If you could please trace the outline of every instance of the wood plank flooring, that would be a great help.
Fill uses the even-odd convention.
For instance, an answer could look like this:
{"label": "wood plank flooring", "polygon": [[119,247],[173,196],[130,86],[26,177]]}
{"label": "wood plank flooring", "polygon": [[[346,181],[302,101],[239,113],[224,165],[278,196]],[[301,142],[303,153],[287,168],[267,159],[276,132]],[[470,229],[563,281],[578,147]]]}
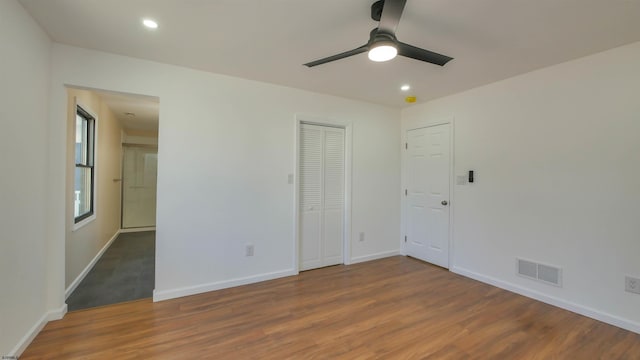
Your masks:
{"label": "wood plank flooring", "polygon": [[350,266],[337,266],[305,272],[297,276],[156,303],[144,300],[69,313],[62,320],[49,323],[19,359],[371,359],[640,359],[640,335],[627,331],[466,278],[410,258],[398,256]]}

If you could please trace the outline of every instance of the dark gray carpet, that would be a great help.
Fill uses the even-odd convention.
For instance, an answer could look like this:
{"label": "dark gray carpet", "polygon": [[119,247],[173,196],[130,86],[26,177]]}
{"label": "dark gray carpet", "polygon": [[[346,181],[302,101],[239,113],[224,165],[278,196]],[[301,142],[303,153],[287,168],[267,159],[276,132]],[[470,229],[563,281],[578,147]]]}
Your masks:
{"label": "dark gray carpet", "polygon": [[124,233],[119,235],[84,279],[67,300],[68,310],[71,311],[151,297],[154,287],[155,265],[155,230],[146,232]]}

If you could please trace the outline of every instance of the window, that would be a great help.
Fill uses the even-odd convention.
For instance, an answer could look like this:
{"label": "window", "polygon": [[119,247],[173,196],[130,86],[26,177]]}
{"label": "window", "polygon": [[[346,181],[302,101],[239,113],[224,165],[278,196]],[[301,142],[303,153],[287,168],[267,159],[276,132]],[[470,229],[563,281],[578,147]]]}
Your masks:
{"label": "window", "polygon": [[75,196],[74,205],[74,210],[75,224],[87,218],[94,214],[94,179],[95,135],[95,118],[79,106],[77,106],[75,130],[75,175],[74,192]]}

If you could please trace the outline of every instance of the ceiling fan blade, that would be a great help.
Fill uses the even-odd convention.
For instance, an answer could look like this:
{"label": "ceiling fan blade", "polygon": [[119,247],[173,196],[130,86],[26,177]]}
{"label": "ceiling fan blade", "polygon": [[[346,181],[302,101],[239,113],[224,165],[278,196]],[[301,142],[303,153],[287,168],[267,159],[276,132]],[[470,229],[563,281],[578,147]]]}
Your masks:
{"label": "ceiling fan blade", "polygon": [[402,42],[398,42],[398,53],[399,55],[434,64],[442,66],[454,58],[427,50],[416,47]]}
{"label": "ceiling fan blade", "polygon": [[383,32],[395,35],[396,30],[399,22],[407,0],[384,0],[384,3],[378,29]]}
{"label": "ceiling fan blade", "polygon": [[330,62],[348,57],[362,53],[368,51],[368,44],[362,46],[352,50],[347,51],[342,53],[317,60],[304,64],[306,67],[311,67],[323,64]]}

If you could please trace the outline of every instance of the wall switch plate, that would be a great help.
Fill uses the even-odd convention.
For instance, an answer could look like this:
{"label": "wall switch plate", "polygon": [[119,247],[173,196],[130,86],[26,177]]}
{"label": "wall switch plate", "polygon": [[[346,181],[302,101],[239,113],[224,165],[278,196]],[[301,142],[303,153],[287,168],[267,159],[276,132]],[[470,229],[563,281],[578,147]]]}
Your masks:
{"label": "wall switch plate", "polygon": [[294,180],[294,175],[292,174],[288,174],[288,180],[287,178],[288,184],[293,184]]}
{"label": "wall switch plate", "polygon": [[254,255],[254,245],[252,244],[247,244],[245,250],[245,256],[249,257]]}
{"label": "wall switch plate", "polygon": [[360,232],[359,235],[359,241],[362,242],[365,240],[365,234],[364,232]]}
{"label": "wall switch plate", "polygon": [[628,276],[626,276],[625,279],[625,291],[632,293],[640,294],[640,279]]}
{"label": "wall switch plate", "polygon": [[459,185],[466,185],[468,183],[467,179],[467,175],[458,175],[456,178],[456,184]]}

